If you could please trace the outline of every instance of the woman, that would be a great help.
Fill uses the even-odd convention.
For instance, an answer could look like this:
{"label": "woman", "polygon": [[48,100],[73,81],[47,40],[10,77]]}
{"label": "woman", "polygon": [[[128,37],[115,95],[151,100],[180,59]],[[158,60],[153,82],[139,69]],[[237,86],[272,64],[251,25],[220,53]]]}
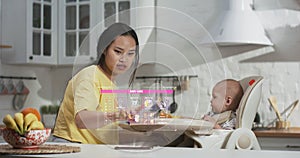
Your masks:
{"label": "woman", "polygon": [[66,140],[71,142],[75,142],[93,144],[97,144],[108,143],[106,139],[115,139],[116,133],[111,132],[116,128],[110,123],[117,119],[126,119],[123,117],[119,117],[119,112],[116,103],[114,94],[101,93],[102,90],[111,90],[116,88],[115,81],[117,76],[131,70],[133,71],[128,84],[132,84],[138,63],[139,63],[139,44],[136,32],[131,28],[125,24],[119,23],[115,23],[106,29],[99,38],[97,48],[99,60],[97,64],[86,67],[77,73],[69,82],[65,91],[64,99],[61,104],[59,112],[57,117],[53,135],[61,140]]}

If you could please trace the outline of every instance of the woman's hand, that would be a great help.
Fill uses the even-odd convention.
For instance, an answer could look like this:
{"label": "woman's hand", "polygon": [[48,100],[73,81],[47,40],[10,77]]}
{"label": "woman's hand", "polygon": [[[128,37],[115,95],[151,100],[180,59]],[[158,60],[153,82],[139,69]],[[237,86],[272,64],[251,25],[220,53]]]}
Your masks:
{"label": "woman's hand", "polygon": [[120,112],[121,113],[120,111],[114,112],[105,112],[93,111],[83,110],[79,112],[78,112],[75,117],[75,122],[78,128],[85,129],[91,129],[100,128],[106,125],[107,125],[107,121],[112,122],[114,122],[118,120],[124,120],[126,119],[126,115],[122,114],[121,116]]}
{"label": "woman's hand", "polygon": [[142,106],[138,106],[132,109],[128,109],[124,110],[125,109],[120,109],[118,113],[116,113],[116,119],[118,120],[133,121],[135,120],[135,115],[139,113],[140,113],[141,109],[142,111],[144,107]]}
{"label": "woman's hand", "polygon": [[113,121],[123,120],[127,120],[129,114],[130,113],[124,110],[120,110],[116,112],[109,112],[105,113],[105,119],[107,119]]}
{"label": "woman's hand", "polygon": [[115,112],[105,112],[105,117],[104,115],[105,119],[105,120],[116,121],[118,118],[118,114]]}

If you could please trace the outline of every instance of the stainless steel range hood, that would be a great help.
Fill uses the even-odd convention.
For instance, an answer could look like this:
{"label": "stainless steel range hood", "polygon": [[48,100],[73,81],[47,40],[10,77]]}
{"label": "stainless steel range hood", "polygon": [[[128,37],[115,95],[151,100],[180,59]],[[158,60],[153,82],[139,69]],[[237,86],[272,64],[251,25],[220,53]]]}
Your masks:
{"label": "stainless steel range hood", "polygon": [[227,10],[215,24],[216,27],[210,31],[212,37],[215,43],[220,46],[243,45],[247,44],[268,45],[274,45],[268,38],[265,33],[265,31],[257,16],[253,10],[251,6],[252,4],[252,0],[229,0],[229,10]]}

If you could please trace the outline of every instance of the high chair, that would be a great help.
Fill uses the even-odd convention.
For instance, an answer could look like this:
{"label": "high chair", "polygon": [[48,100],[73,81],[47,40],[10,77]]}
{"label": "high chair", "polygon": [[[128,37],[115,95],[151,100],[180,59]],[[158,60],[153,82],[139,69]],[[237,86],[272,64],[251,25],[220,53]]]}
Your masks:
{"label": "high chair", "polygon": [[186,133],[186,135],[194,140],[196,148],[197,147],[212,149],[218,148],[221,149],[243,149],[256,150],[260,150],[259,144],[255,135],[251,129],[260,101],[262,90],[263,76],[251,76],[243,79],[239,81],[244,91],[244,94],[240,102],[239,106],[237,110],[237,119],[236,126],[235,130],[213,129],[212,134],[208,136],[198,135],[194,135],[190,133]]}

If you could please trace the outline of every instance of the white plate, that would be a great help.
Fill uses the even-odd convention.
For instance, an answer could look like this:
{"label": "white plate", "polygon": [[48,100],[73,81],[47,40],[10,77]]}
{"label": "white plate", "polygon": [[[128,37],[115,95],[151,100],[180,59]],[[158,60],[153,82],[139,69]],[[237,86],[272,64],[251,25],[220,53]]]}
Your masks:
{"label": "white plate", "polygon": [[119,126],[124,129],[132,131],[145,132],[157,130],[160,131],[183,131],[190,130],[194,131],[203,130],[209,130],[213,128],[213,124],[210,122],[202,120],[184,119],[177,119],[167,118],[165,119],[156,119],[151,122],[153,123],[133,123],[129,124],[125,123],[119,123]]}
{"label": "white plate", "polygon": [[129,124],[125,123],[119,123],[119,126],[124,129],[131,131],[140,132],[146,132],[155,130],[163,127],[164,126],[166,125],[162,124],[151,124],[137,123],[133,123]]}

